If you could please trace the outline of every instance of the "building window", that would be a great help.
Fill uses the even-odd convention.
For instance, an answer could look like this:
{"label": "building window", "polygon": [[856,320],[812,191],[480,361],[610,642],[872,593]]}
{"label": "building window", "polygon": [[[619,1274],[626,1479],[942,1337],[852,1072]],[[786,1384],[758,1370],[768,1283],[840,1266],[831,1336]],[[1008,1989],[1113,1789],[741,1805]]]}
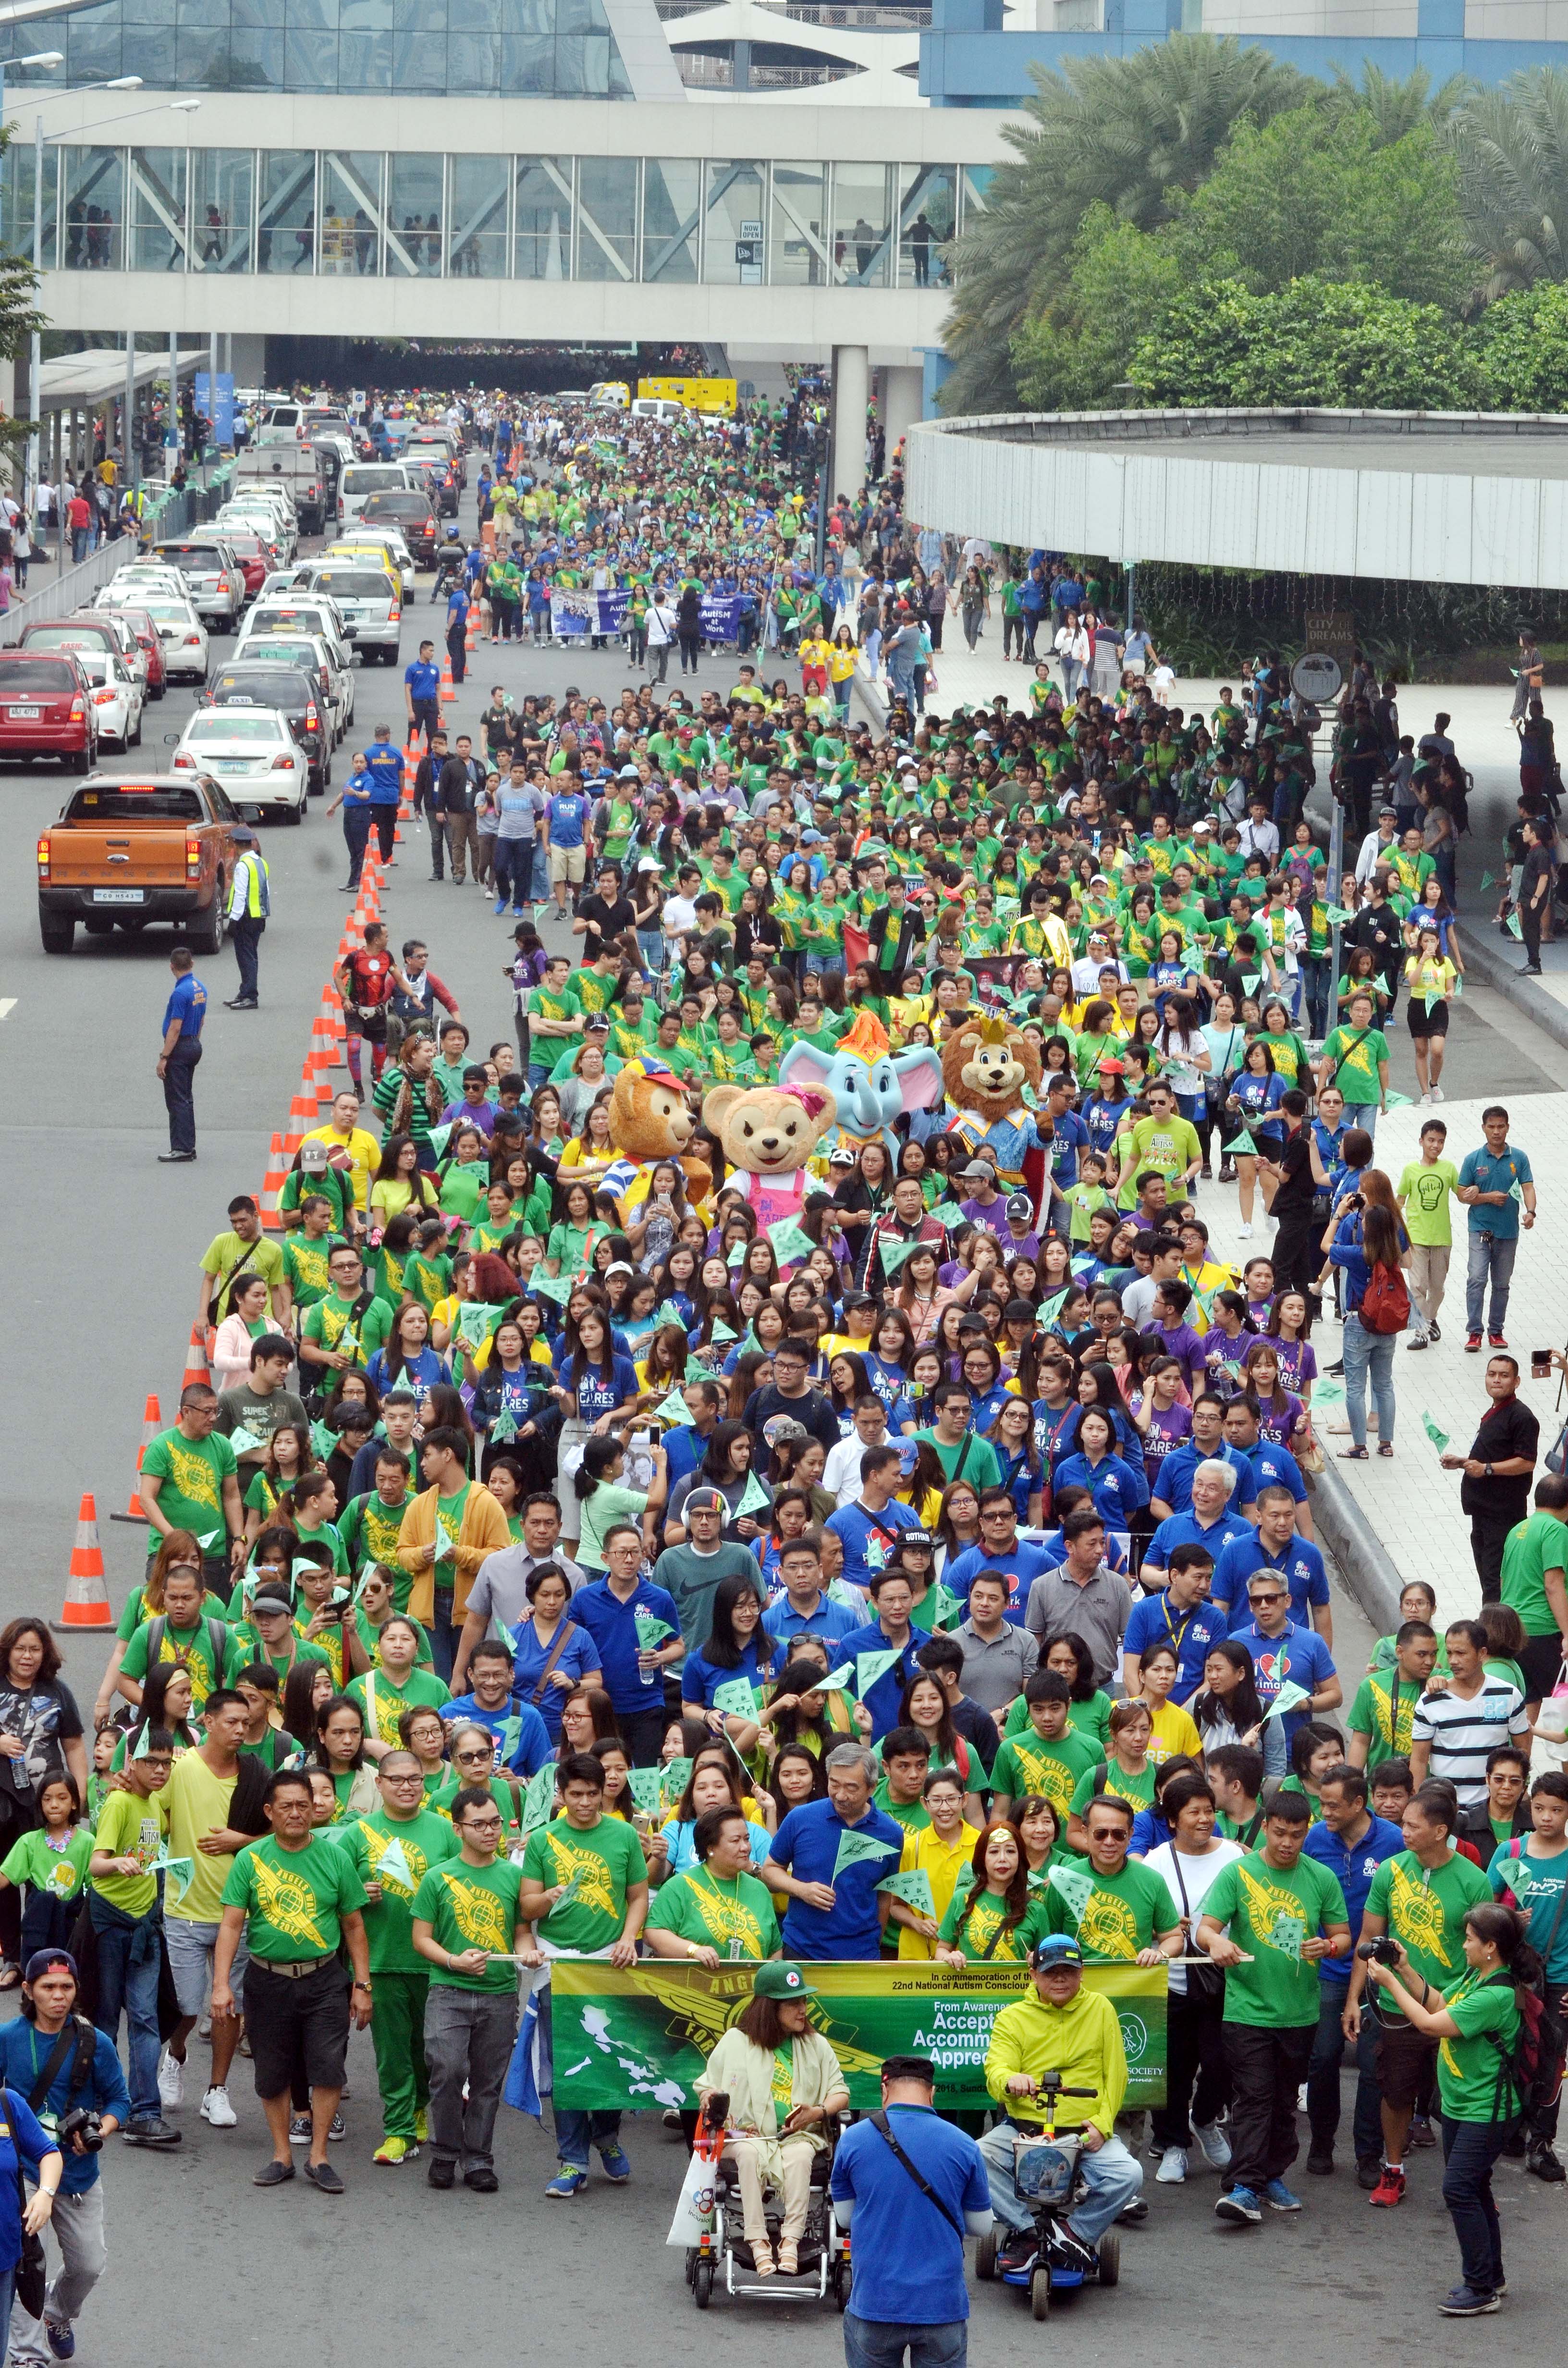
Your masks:
{"label": "building window", "polygon": [[710,160],[706,165],[705,212],[702,272],[705,282],[722,285],[761,285],[766,279],[767,199],[767,166],[756,161]]}
{"label": "building window", "polygon": [[192,150],[189,162],[190,222],[188,268],[208,273],[248,273],[253,268],[253,222],[256,179],[256,157],[251,150]]}
{"label": "building window", "polygon": [[495,156],[453,156],[449,161],[450,181],[448,272],[453,278],[505,279],[508,270],[508,160]]}
{"label": "building window", "polygon": [[835,283],[869,287],[886,287],[890,277],[891,244],[890,167],[884,164],[840,163],[834,166],[833,279]]}
{"label": "building window", "polygon": [[579,158],[575,278],[581,280],[632,280],[636,275],[637,242],[641,165],[639,158]]}
{"label": "building window", "polygon": [[523,156],[515,161],[515,208],[514,277],[528,280],[564,280],[572,277],[572,240],[574,208],[572,159]]}
{"label": "building window", "polygon": [[257,230],[257,269],[263,273],[290,275],[313,272],[315,257],[316,156],[313,151],[262,152]]}
{"label": "building window", "polygon": [[122,152],[115,148],[73,147],[63,150],[64,186],[64,268],[81,270],[124,268],[124,171]]}
{"label": "building window", "polygon": [[699,275],[698,255],[701,206],[701,163],[695,159],[647,159],[644,164],[642,279],[648,281],[696,282]]}
{"label": "building window", "polygon": [[442,268],[443,238],[443,158],[440,154],[398,154],[389,159],[386,240],[387,270],[390,276],[440,277]]}

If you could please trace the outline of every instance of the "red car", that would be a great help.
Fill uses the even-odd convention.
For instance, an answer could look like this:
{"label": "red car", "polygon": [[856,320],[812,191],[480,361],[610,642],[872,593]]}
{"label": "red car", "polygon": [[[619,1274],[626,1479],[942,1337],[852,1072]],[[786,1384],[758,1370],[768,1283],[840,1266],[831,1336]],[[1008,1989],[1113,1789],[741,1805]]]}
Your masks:
{"label": "red car", "polygon": [[163,643],[155,623],[146,610],[122,608],[114,612],[129,626],[146,658],[148,672],[148,695],[151,700],[161,700],[165,695],[167,678]]}
{"label": "red car", "polygon": [[263,541],[258,536],[225,529],[224,538],[244,573],[246,598],[253,598],[259,593],[268,573],[280,564],[277,548]]}
{"label": "red car", "polygon": [[67,769],[85,775],[97,760],[96,725],[88,684],[75,658],[68,652],[0,648],[0,757],[59,757]]}

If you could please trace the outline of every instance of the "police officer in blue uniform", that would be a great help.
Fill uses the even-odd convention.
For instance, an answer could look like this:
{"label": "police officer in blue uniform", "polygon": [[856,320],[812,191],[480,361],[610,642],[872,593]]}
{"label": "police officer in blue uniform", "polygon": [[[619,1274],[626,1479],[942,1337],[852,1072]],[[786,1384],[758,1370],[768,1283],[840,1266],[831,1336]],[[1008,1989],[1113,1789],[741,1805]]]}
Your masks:
{"label": "police officer in blue uniform", "polygon": [[391,725],[377,724],[370,746],[364,752],[364,769],[371,780],[370,808],[382,863],[392,864],[402,788],[403,758],[401,750],[391,739]]}
{"label": "police officer in blue uniform", "polygon": [[257,1008],[259,939],[270,912],[269,872],[255,833],[246,825],[233,830],[233,843],[241,850],[233,877],[226,913],[239,971],[239,993],[224,1006],[232,1011],[255,1011]]}
{"label": "police officer in blue uniform", "polygon": [[197,1159],[193,1087],[195,1069],[202,1055],[201,1036],[208,999],[206,986],[194,975],[190,950],[177,944],[170,953],[170,967],[175,982],[165,1013],[163,1041],[156,1073],[163,1081],[169,1122],[170,1150],[157,1156],[161,1164],[187,1163]]}
{"label": "police officer in blue uniform", "polygon": [[425,733],[427,749],[439,725],[439,671],[434,660],[434,641],[421,641],[417,659],[406,667],[404,677],[408,728],[407,740],[410,746],[422,728]]}

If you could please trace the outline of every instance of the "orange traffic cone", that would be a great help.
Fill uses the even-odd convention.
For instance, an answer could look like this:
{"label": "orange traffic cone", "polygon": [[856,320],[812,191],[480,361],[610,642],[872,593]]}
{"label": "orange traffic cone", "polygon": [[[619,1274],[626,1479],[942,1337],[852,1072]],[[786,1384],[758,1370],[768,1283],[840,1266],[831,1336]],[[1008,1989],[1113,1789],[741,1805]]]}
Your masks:
{"label": "orange traffic cone", "polygon": [[[142,1434],[137,1455],[136,1469],[139,1480],[147,1449],[165,1428],[158,1398],[153,1393],[146,1397]],[[139,1488],[133,1487],[128,1508],[123,1514],[111,1514],[110,1520],[147,1525],[147,1517],[141,1505]]]}
{"label": "orange traffic cone", "polygon": [[186,1388],[199,1384],[210,1385],[210,1373],[207,1360],[203,1335],[200,1326],[194,1325],[191,1328],[190,1342],[180,1386],[182,1395]]}
{"label": "orange traffic cone", "polygon": [[454,702],[458,695],[452,675],[451,660],[449,654],[443,662],[440,681],[439,699],[442,703]]}
{"label": "orange traffic cone", "polygon": [[281,1231],[279,1203],[288,1165],[283,1155],[283,1138],[276,1130],[271,1136],[267,1166],[260,1197],[261,1219],[264,1231]]}
{"label": "orange traffic cone", "polygon": [[89,1492],[81,1497],[75,1538],[60,1619],[51,1624],[59,1632],[108,1631],[114,1627],[97,1532],[95,1500]]}
{"label": "orange traffic cone", "polygon": [[298,1151],[304,1135],[314,1129],[317,1123],[317,1111],[313,1097],[307,1099],[302,1090],[292,1098],[283,1147],[285,1160],[291,1161]]}

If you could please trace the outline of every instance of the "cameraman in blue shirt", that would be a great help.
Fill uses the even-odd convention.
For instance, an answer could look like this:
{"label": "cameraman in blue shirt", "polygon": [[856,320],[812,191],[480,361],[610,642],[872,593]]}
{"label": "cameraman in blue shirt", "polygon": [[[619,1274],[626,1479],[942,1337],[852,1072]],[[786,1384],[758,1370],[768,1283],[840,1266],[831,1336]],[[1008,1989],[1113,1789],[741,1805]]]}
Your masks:
{"label": "cameraman in blue shirt", "polygon": [[881,2067],[881,2107],[844,2134],[835,2154],[829,2185],[836,2219],[852,2234],[852,2287],[844,2327],[846,2368],[901,2368],[906,2352],[910,2368],[962,2368],[967,2357],[968,2296],[964,2275],[964,2237],[987,2235],[993,2221],[989,2180],[975,2140],[938,2117],[934,2109],[935,2067],[926,2056],[893,2055]]}

